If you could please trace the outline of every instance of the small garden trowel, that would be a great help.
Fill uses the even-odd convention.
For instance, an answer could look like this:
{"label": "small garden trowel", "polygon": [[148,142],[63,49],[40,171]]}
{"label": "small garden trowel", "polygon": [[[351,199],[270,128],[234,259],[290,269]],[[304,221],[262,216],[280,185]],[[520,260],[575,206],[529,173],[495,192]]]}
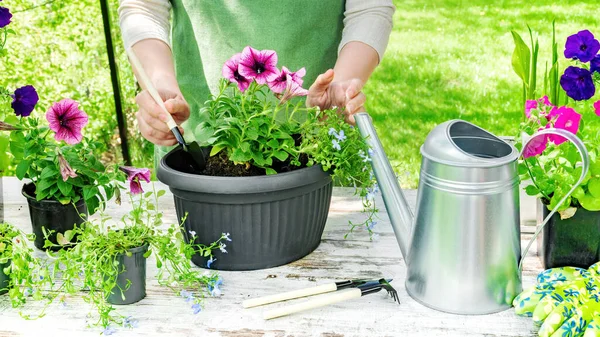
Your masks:
{"label": "small garden trowel", "polygon": [[156,103],[163,111],[166,114],[167,118],[166,124],[174,135],[177,141],[187,155],[184,158],[189,164],[194,171],[202,171],[206,165],[207,153],[205,153],[196,141],[186,143],[176,123],[171,115],[166,108],[162,99],[147,76],[139,60],[132,49],[133,48],[127,48],[127,53],[134,69],[137,73],[138,81],[142,84],[152,97]]}

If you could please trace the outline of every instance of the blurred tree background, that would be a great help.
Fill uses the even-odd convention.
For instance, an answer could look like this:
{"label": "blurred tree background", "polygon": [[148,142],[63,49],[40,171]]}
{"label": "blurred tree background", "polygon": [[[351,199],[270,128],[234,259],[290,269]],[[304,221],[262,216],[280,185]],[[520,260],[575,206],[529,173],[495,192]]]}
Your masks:
{"label": "blurred tree background", "polygon": [[[521,84],[511,68],[513,45],[510,31],[515,30],[525,37],[528,23],[539,35],[540,46],[539,75],[541,79],[545,63],[550,57],[551,21],[557,19],[557,42],[561,53],[567,36],[585,28],[600,35],[597,0],[570,1],[482,0],[394,0],[397,9],[394,19],[394,28],[386,56],[365,89],[368,100],[366,107],[373,117],[387,152],[404,186],[415,187],[420,163],[419,147],[430,130],[437,124],[453,118],[461,118],[479,125],[499,135],[514,136],[522,117]],[[7,45],[8,55],[2,59],[2,84],[11,89],[28,84],[34,85],[41,97],[36,112],[39,116],[54,102],[68,96],[80,102],[83,109],[90,117],[90,124],[83,130],[87,135],[103,141],[106,146],[99,155],[106,161],[118,162],[122,159],[99,0],[6,0],[1,3],[14,13],[11,25],[18,35],[10,37]],[[141,138],[134,123],[136,86],[120,40],[117,14],[118,0],[109,0],[124,109],[128,124],[130,151],[134,166],[152,166],[152,145]],[[10,102],[5,102],[2,111],[10,110]]]}

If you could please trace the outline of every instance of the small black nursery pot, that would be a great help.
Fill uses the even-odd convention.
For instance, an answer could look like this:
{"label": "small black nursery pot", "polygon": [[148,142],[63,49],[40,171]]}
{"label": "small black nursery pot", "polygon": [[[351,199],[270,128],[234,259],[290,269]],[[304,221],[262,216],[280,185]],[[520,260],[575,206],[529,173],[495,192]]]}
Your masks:
{"label": "small black nursery pot", "polygon": [[[44,246],[45,240],[42,227],[54,231],[49,237],[50,241],[56,244],[56,237],[57,233],[63,233],[68,230],[72,230],[75,225],[79,225],[85,221],[80,214],[84,214],[86,218],[88,213],[87,207],[83,199],[80,199],[75,205],[71,204],[64,205],[57,201],[53,200],[43,200],[37,201],[35,197],[35,185],[32,183],[23,185],[22,194],[27,198],[32,226],[35,237],[34,246],[39,249],[45,250]],[[58,248],[52,250],[60,249]]]}
{"label": "small black nursery pot", "polygon": [[144,256],[148,249],[148,244],[140,247],[130,249],[131,256],[121,254],[116,257],[119,262],[118,268],[120,273],[117,278],[117,286],[112,289],[112,294],[107,297],[107,302],[117,305],[125,305],[137,302],[146,297],[146,259]]}
{"label": "small black nursery pot", "polygon": [[9,276],[4,273],[4,269],[10,265],[10,260],[5,263],[0,263],[0,295],[4,294],[8,292],[9,282]]}

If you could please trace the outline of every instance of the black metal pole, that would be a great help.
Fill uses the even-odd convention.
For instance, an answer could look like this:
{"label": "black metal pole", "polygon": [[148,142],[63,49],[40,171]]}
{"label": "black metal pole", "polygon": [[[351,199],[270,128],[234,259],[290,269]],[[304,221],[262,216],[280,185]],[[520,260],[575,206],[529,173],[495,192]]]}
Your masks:
{"label": "black metal pole", "polygon": [[107,53],[111,75],[111,79],[114,95],[115,108],[121,142],[121,149],[124,161],[127,166],[131,165],[131,160],[129,152],[127,134],[127,124],[123,115],[123,112],[121,98],[121,93],[118,74],[118,70],[115,61],[114,49],[113,45],[109,10],[107,0],[100,0],[101,9],[106,43]]}

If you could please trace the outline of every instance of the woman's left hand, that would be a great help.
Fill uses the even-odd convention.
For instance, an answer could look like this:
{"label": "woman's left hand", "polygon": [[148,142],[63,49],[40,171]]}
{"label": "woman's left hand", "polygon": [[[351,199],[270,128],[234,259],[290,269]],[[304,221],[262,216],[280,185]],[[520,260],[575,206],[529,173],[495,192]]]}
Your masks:
{"label": "woman's left hand", "polygon": [[352,79],[340,81],[334,81],[334,71],[330,69],[324,73],[318,76],[314,83],[309,89],[306,103],[308,107],[318,106],[322,109],[328,109],[336,106],[342,109],[342,112],[345,116],[345,120],[350,124],[354,125],[355,123],[353,114],[360,112],[365,111],[364,106],[366,99],[365,95],[361,91],[364,84],[360,79]]}

